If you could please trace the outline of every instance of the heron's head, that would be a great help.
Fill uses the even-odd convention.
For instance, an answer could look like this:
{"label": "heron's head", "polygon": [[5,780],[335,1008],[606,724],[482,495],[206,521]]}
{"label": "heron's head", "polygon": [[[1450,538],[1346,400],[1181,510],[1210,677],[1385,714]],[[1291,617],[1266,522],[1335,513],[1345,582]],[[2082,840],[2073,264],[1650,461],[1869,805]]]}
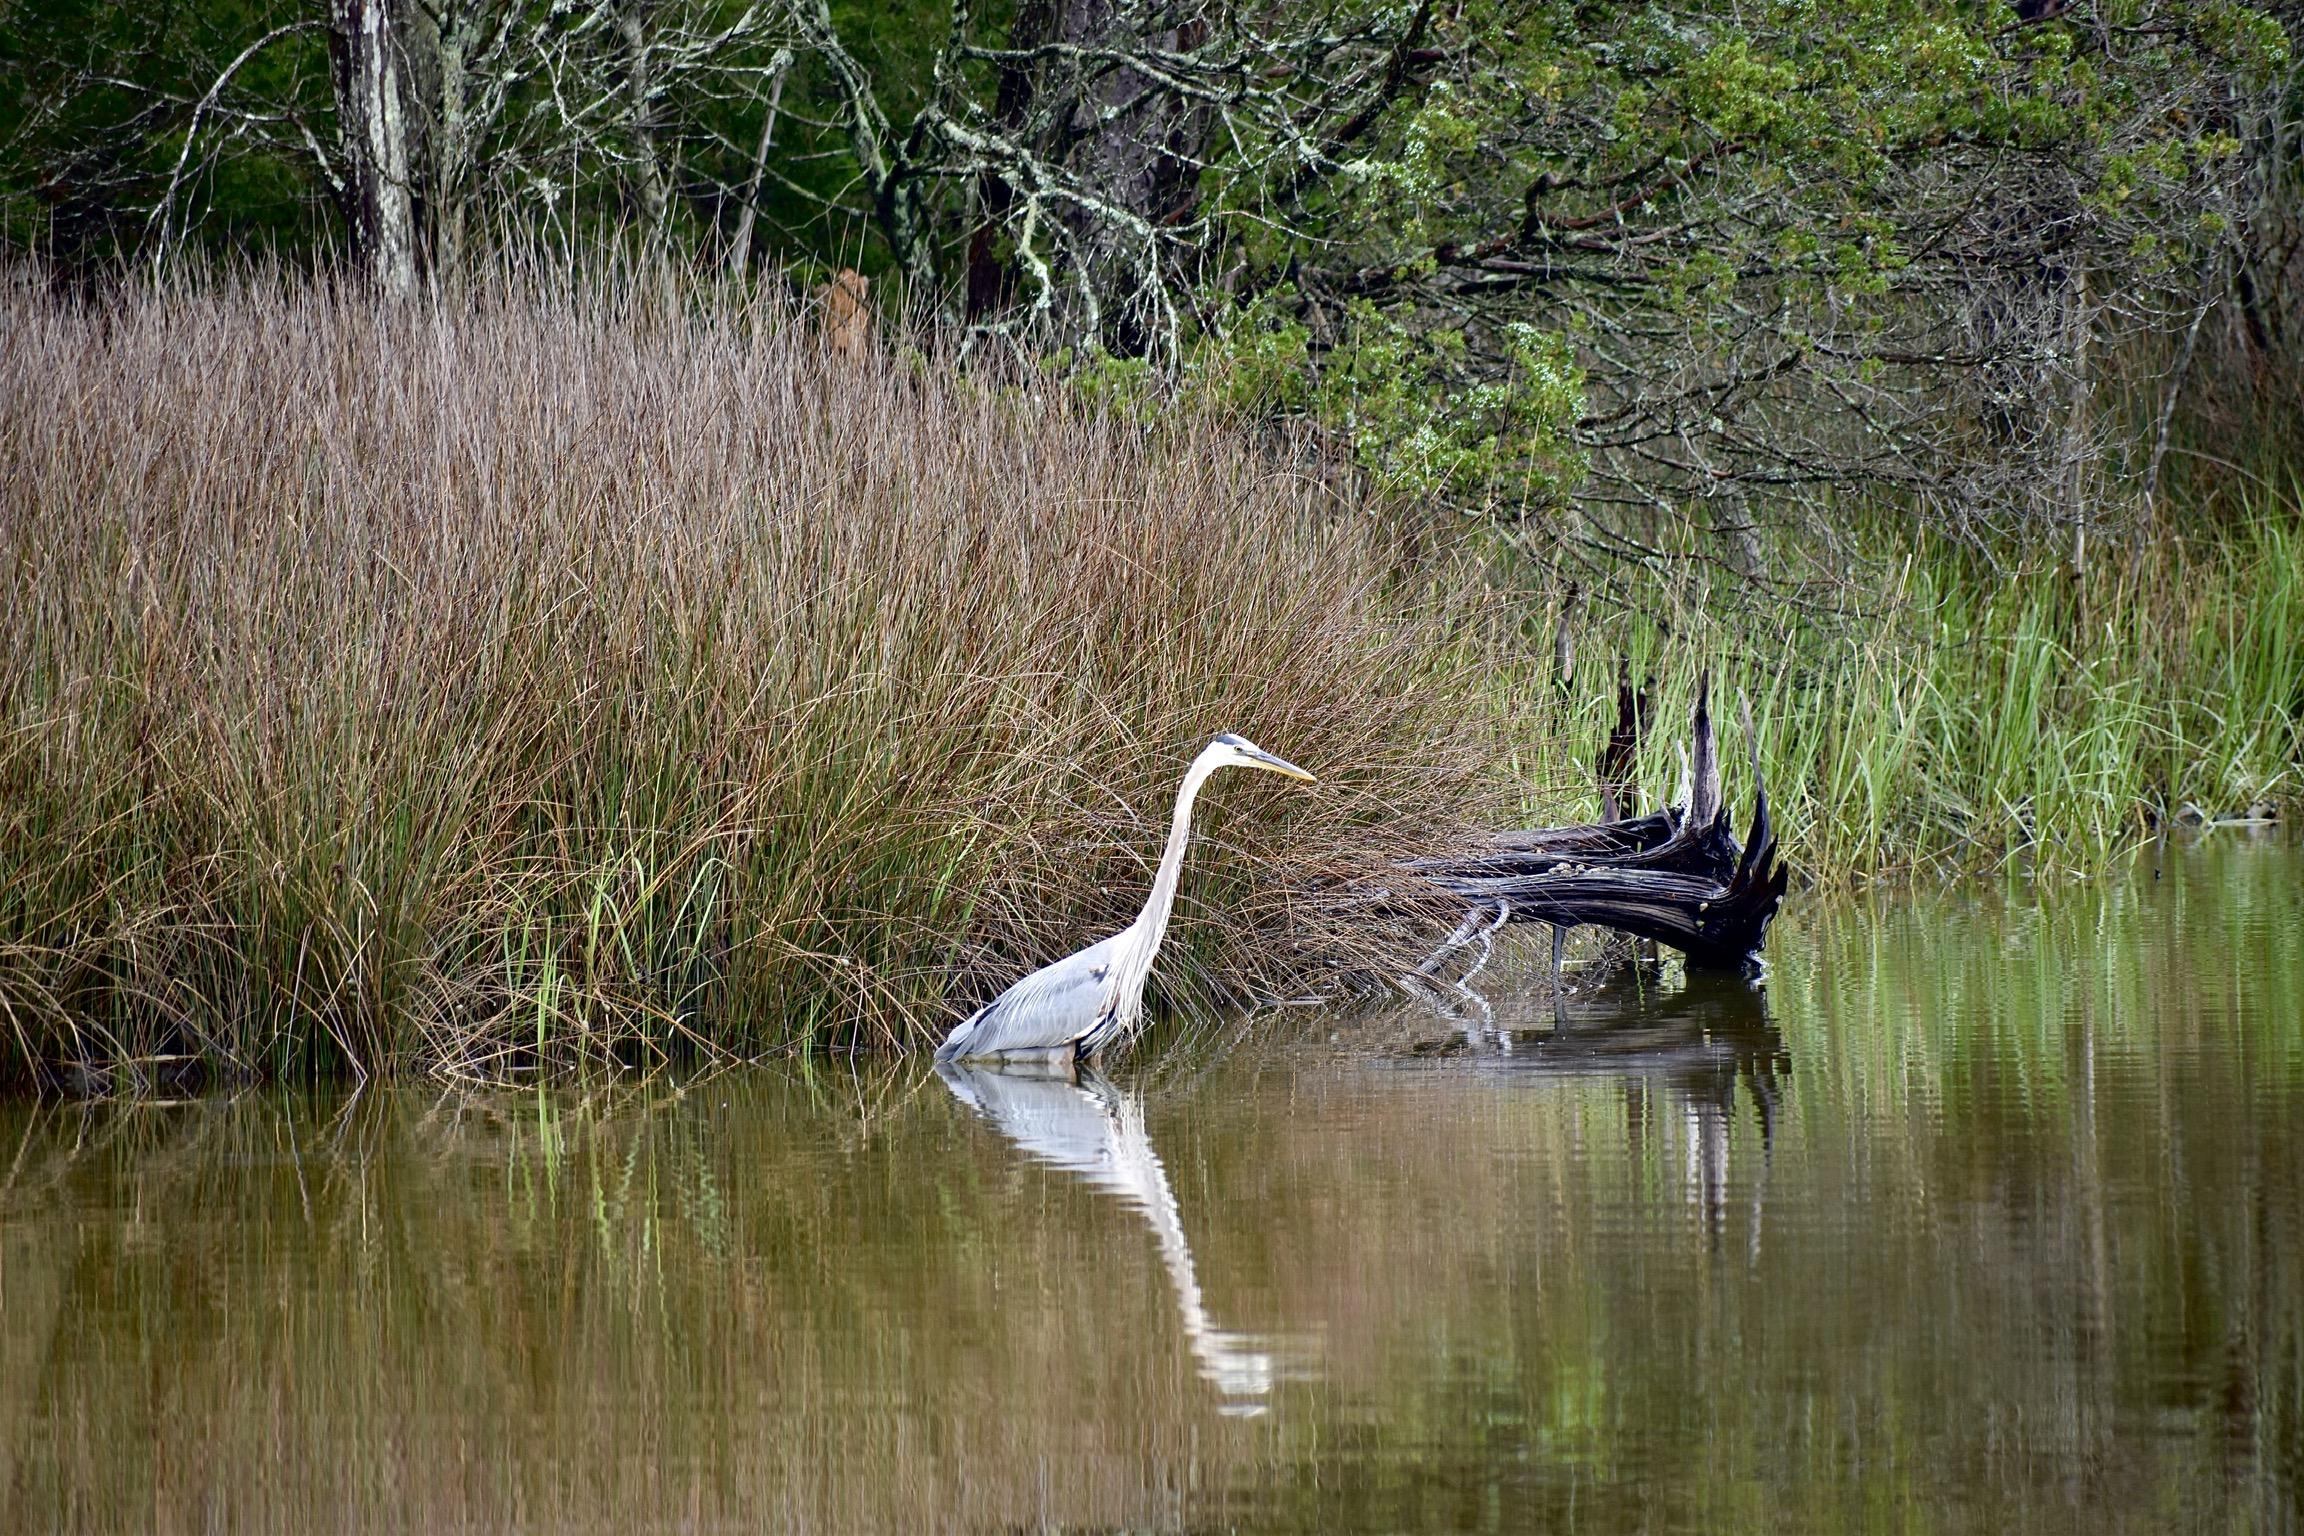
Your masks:
{"label": "heron's head", "polygon": [[1206,752],[1214,759],[1212,766],[1234,765],[1270,771],[1308,782],[1317,782],[1313,774],[1257,746],[1252,742],[1236,734],[1226,732],[1215,737]]}

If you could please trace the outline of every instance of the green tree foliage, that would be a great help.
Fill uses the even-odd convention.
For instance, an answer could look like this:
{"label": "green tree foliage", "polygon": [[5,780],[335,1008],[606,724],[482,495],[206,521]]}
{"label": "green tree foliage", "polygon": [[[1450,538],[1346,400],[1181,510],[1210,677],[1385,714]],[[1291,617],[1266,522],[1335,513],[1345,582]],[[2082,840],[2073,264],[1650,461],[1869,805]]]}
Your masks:
{"label": "green tree foliage", "polygon": [[[322,227],[310,178],[293,153],[301,129],[331,132],[326,37],[315,13],[293,0],[217,0],[196,4],[122,4],[115,0],[0,0],[0,237],[10,249],[35,251],[67,270],[84,270],[143,248],[161,235],[159,217],[180,161],[189,182],[178,216],[200,241],[221,248],[309,249]],[[231,140],[251,152],[189,160],[186,143]]]}
{"label": "green tree foliage", "polygon": [[123,0],[0,0],[0,223],[8,243],[84,275],[188,252],[334,252],[372,266],[380,238],[406,238],[420,277],[452,278],[475,243],[590,249],[607,233],[636,231],[667,246],[723,254],[742,205],[780,209],[782,189],[811,179],[786,173],[769,127],[794,59],[772,9],[735,0],[194,0],[186,5]]}
{"label": "green tree foliage", "polygon": [[[1525,512],[1579,490],[1585,536],[1623,552],[1658,504],[1704,507],[1735,549],[1758,516],[1856,483],[1888,488],[1948,520],[2094,517],[2111,449],[2091,400],[2091,355],[2140,332],[2177,325],[2220,292],[2244,113],[2286,60],[2284,33],[2264,13],[2225,3],[2009,7],[1869,0],[1840,5],[1464,5],[1402,30],[1416,64],[1368,134],[1309,174],[1244,176],[1221,188],[1238,244],[1218,263],[1232,292],[1263,293],[1285,282],[1325,399],[1378,454],[1419,464],[1403,486],[1463,503],[1468,470],[1490,505]],[[1502,410],[1508,426],[1469,460],[1430,452]]]}

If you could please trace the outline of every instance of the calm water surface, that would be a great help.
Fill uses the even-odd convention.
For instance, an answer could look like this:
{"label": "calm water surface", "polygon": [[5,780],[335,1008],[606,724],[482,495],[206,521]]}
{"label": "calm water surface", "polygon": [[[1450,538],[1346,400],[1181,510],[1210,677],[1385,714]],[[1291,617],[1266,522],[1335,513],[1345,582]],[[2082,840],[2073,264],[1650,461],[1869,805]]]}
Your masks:
{"label": "calm water surface", "polygon": [[1766,989],[1662,979],[1583,989],[1561,1017],[1529,1003],[1509,958],[1461,995],[1355,1015],[1288,1009],[1236,1039],[1169,1042],[1103,1083],[937,1076],[921,1063],[767,1069],[688,1083],[480,1095],[425,1089],[144,1106],[0,1106],[0,1530],[1591,1530],[2295,1531],[2304,1494],[2304,852],[2222,834],[2102,885],[1799,905],[1778,929]]}

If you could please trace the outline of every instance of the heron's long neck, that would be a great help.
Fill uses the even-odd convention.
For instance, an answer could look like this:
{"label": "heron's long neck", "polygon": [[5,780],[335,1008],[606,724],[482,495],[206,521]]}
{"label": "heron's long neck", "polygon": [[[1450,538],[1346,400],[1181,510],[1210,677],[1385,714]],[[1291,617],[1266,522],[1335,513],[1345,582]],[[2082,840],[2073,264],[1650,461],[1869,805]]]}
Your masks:
{"label": "heron's long neck", "polygon": [[1161,941],[1167,927],[1189,839],[1190,818],[1197,793],[1217,766],[1204,753],[1188,770],[1179,791],[1169,835],[1147,904],[1136,925],[1147,940],[1142,949],[1148,966],[1151,953]]}

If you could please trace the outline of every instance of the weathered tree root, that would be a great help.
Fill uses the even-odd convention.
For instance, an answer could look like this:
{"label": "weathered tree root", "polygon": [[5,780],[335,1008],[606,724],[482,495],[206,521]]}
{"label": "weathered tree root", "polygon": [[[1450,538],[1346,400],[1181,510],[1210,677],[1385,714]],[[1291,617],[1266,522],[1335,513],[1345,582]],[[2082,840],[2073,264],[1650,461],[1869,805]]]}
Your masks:
{"label": "weathered tree root", "polygon": [[[1691,759],[1679,804],[1636,818],[1494,834],[1489,853],[1412,861],[1403,867],[1468,903],[1464,934],[1481,937],[1505,921],[1604,926],[1673,946],[1699,967],[1755,973],[1767,928],[1781,904],[1789,871],[1778,861],[1766,794],[1754,752],[1755,803],[1751,833],[1739,848],[1724,798],[1705,678],[1693,714]],[[1619,689],[1619,722],[1603,761],[1603,781],[1622,783],[1645,708],[1625,683]],[[1617,793],[1603,797],[1612,810]]]}

